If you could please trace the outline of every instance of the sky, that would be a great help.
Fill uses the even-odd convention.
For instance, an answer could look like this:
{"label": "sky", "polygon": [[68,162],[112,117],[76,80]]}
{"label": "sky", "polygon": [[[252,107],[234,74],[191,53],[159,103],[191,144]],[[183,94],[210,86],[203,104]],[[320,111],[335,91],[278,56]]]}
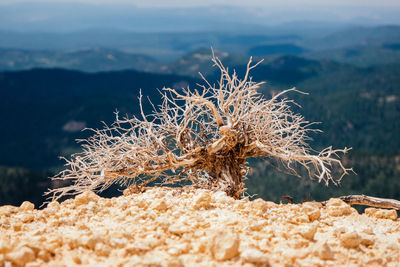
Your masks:
{"label": "sky", "polygon": [[59,2],[70,3],[74,2],[95,4],[99,5],[104,4],[133,4],[139,7],[173,7],[171,8],[182,7],[209,6],[225,5],[232,6],[262,7],[275,6],[287,7],[302,6],[306,5],[311,6],[313,5],[318,6],[363,6],[363,7],[370,6],[395,6],[400,7],[400,0],[323,0],[245,0],[247,1],[239,0],[190,0],[124,0],[50,0],[0,0],[0,3],[5,4],[20,2],[50,2],[54,3]]}
{"label": "sky", "polygon": [[268,26],[304,22],[316,22],[317,27],[320,23],[359,25],[365,26],[378,25],[400,25],[400,0],[259,0],[120,0],[0,0],[0,29],[20,31],[77,31],[92,28],[113,28],[138,31],[138,30],[149,31],[153,30],[168,31],[173,29],[188,30],[203,30],[208,29],[213,25],[235,28],[237,24]]}

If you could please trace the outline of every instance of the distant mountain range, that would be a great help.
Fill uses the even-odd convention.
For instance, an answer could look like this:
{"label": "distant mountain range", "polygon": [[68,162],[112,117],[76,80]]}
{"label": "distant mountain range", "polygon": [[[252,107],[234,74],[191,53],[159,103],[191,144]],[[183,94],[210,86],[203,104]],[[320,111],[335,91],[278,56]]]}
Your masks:
{"label": "distant mountain range", "polygon": [[395,5],[385,5],[373,6],[361,3],[347,4],[324,3],[320,5],[282,4],[278,3],[271,5],[260,4],[256,6],[251,5],[235,6],[228,3],[224,5],[216,5],[211,2],[205,3],[186,3],[182,6],[175,3],[164,4],[164,7],[158,8],[154,7],[150,8],[140,7],[129,3],[123,4],[115,2],[102,2],[83,3],[84,1],[69,2],[65,1],[1,1],[0,6],[0,30],[31,32],[72,32],[95,28],[99,29],[104,28],[125,30],[139,32],[170,32],[174,31],[183,32],[215,31],[248,32],[262,31],[272,33],[286,34],[294,29],[298,32],[327,31],[334,31],[344,26],[355,25],[366,25],[370,26],[386,24],[399,24],[399,7]]}
{"label": "distant mountain range", "polygon": [[316,50],[329,49],[340,48],[352,46],[380,46],[386,43],[400,42],[400,26],[394,25],[384,25],[386,26],[372,27],[350,27],[325,36],[322,36],[318,38],[305,40],[304,45],[307,47],[312,47]]}
{"label": "distant mountain range", "polygon": [[[400,51],[396,46],[400,43],[400,26],[381,26],[377,27],[365,27],[347,28],[334,33],[328,33],[316,36],[305,36],[294,34],[240,33],[220,32],[144,33],[116,30],[91,30],[69,33],[23,33],[4,31],[0,31],[0,70],[20,70],[34,68],[62,68],[93,72],[100,71],[111,71],[129,69],[153,72],[174,73],[178,72],[185,75],[197,75],[197,71],[203,71],[201,60],[206,55],[211,55],[211,47],[216,51],[223,51],[229,55],[228,62],[236,64],[243,63],[250,56],[272,60],[278,56],[287,54],[303,56],[316,60],[327,59],[360,66],[371,66],[377,64],[394,63],[398,62]],[[190,58],[200,54],[201,58]]]}
{"label": "distant mountain range", "polygon": [[20,70],[36,68],[60,68],[78,70],[89,72],[110,71],[132,69],[144,71],[150,71],[155,69],[156,65],[156,60],[149,56],[138,54],[125,53],[121,51],[108,49],[92,48],[94,49],[83,49],[69,52],[48,50],[32,50],[10,49],[0,49],[0,70]]}
{"label": "distant mountain range", "polygon": [[14,32],[8,31],[0,31],[0,48],[7,49],[33,50],[72,51],[99,48],[115,50],[119,50],[135,54],[144,54],[160,60],[168,61],[175,60],[183,55],[196,49],[204,47],[217,49],[231,52],[240,53],[252,46],[261,44],[276,43],[289,43],[296,42],[302,38],[298,35],[294,34],[267,34],[262,31],[252,33],[250,32],[240,33],[212,31],[192,32],[172,32],[144,33],[121,30],[92,29],[83,31],[68,33]]}
{"label": "distant mountain range", "polygon": [[303,54],[307,58],[319,60],[331,60],[343,63],[351,64],[356,66],[363,67],[368,67],[376,65],[395,64],[400,63],[400,48],[399,50],[400,43],[385,43],[381,45],[368,45],[348,47],[342,48],[317,51],[312,52]]}

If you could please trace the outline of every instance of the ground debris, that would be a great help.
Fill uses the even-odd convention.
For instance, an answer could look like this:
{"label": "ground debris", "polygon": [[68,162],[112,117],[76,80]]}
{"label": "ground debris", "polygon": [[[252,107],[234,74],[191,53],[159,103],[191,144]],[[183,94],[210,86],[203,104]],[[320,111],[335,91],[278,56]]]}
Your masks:
{"label": "ground debris", "polygon": [[315,202],[305,202],[301,204],[277,204],[259,199],[252,201],[246,199],[236,200],[228,196],[223,192],[214,192],[201,189],[177,191],[169,188],[150,188],[142,192],[109,199],[102,198],[90,192],[86,192],[62,203],[52,202],[43,210],[34,209],[32,203],[26,202],[19,207],[6,206],[0,207],[0,267],[9,266],[96,266],[157,266],[323,266],[362,266],[379,265],[396,266],[400,257],[400,221],[395,211],[370,208],[361,214],[340,199],[330,199],[325,205]]}

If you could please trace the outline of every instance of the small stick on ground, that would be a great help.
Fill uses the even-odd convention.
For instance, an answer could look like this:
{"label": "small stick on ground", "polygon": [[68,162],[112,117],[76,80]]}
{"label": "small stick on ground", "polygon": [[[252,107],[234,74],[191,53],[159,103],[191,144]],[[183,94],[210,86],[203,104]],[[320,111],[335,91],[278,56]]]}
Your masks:
{"label": "small stick on ground", "polygon": [[[355,204],[359,205],[363,205],[375,207],[393,209],[400,210],[400,201],[394,199],[390,199],[380,198],[363,195],[347,195],[349,196],[344,196],[338,197],[342,200],[347,203],[351,205]],[[323,204],[326,204],[327,201],[324,201]]]}
{"label": "small stick on ground", "polygon": [[280,200],[282,201],[283,200],[289,200],[287,201],[291,204],[293,204],[293,197],[292,197],[288,195],[283,195]]}
{"label": "small stick on ground", "polygon": [[308,193],[307,197],[303,202],[303,203],[306,202],[310,201],[311,196],[311,192],[309,192],[309,195]]}

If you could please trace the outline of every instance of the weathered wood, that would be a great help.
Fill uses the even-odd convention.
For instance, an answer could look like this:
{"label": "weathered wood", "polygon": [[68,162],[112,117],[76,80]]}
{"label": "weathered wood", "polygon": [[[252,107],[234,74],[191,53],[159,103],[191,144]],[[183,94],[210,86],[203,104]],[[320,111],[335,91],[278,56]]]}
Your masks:
{"label": "weathered wood", "polygon": [[342,200],[347,203],[351,205],[355,204],[360,205],[365,205],[374,207],[385,208],[400,210],[400,202],[399,200],[391,199],[380,198],[363,195],[347,195],[349,196],[344,196],[338,197]]}

